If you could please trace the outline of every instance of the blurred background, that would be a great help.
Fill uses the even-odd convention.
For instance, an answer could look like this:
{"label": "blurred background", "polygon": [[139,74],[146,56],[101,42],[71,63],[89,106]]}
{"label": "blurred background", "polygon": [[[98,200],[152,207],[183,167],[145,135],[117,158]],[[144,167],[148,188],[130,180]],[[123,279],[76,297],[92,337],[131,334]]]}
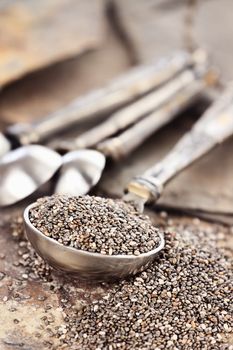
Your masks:
{"label": "blurred background", "polygon": [[220,68],[223,80],[230,80],[233,76],[232,62],[233,44],[232,36],[233,28],[232,16],[233,4],[231,0],[130,0],[126,1],[122,0],[46,0],[37,1],[31,0],[1,0],[0,5],[0,116],[2,124],[22,120],[32,119],[46,114],[64,105],[74,98],[92,88],[102,86],[113,77],[126,70],[133,65],[159,58],[180,48],[192,49],[198,46],[206,48],[210,54],[212,61]]}
{"label": "blurred background", "polygon": [[[233,52],[233,23],[232,18],[233,4],[232,0],[105,0],[1,0],[0,6],[0,126],[2,130],[10,124],[32,120],[44,116],[63,107],[75,98],[93,89],[103,86],[113,78],[128,70],[132,66],[158,59],[179,49],[193,50],[198,47],[206,48],[213,65],[217,67],[221,74],[221,80],[223,84],[233,78],[232,58]],[[225,214],[223,221],[233,221],[229,215],[233,213],[233,185],[231,180],[232,168],[232,138],[231,140],[177,177],[167,188],[158,205],[192,211],[207,216],[211,213]],[[201,102],[196,105],[195,109],[186,113],[167,127],[162,129],[128,159],[106,170],[98,189],[102,193],[119,197],[124,186],[131,177],[161,158],[200,115],[207,105]],[[84,128],[79,126],[71,132],[77,136]],[[223,161],[219,167],[219,159]],[[192,190],[189,188],[192,181]]]}

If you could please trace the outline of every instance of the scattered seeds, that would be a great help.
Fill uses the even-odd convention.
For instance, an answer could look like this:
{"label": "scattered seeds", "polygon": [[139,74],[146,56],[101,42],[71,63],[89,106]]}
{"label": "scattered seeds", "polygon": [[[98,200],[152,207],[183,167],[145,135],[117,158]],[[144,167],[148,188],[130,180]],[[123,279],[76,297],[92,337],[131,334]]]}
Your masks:
{"label": "scattered seeds", "polygon": [[232,262],[225,256],[223,251],[216,247],[216,238],[214,233],[204,232],[193,227],[187,228],[180,226],[176,233],[165,233],[166,247],[162,257],[155,262],[149,269],[135,277],[107,287],[108,299],[101,298],[88,305],[75,315],[69,315],[68,330],[67,335],[73,328],[78,336],[75,343],[78,349],[169,349],[190,349],[201,350],[220,349],[220,342],[218,335],[222,332],[230,332],[233,322],[232,308],[233,297],[231,284],[233,279]]}
{"label": "scattered seeds", "polygon": [[[25,238],[21,237],[19,243],[24,242],[25,254],[29,254],[26,262],[19,256],[20,263],[18,268],[29,276],[29,282],[32,275],[49,290],[60,298],[60,306],[64,322],[52,329],[53,319],[49,317],[52,310],[47,311],[44,304],[46,318],[41,329],[41,333],[51,329],[59,344],[55,349],[88,350],[86,349],[113,350],[118,349],[129,350],[133,349],[148,350],[154,349],[159,350],[171,349],[176,350],[228,350],[233,349],[228,338],[231,334],[233,327],[233,316],[232,312],[233,296],[232,291],[233,269],[232,252],[229,245],[221,243],[228,242],[230,235],[222,226],[205,226],[201,224],[176,224],[173,219],[173,232],[165,232],[166,245],[162,254],[149,269],[129,279],[112,284],[98,284],[91,287],[82,289],[81,282],[58,277],[50,267],[37,255]],[[18,300],[17,292],[11,294],[11,299]],[[34,334],[35,338],[40,336],[36,330]],[[28,283],[26,280],[18,283]]]}

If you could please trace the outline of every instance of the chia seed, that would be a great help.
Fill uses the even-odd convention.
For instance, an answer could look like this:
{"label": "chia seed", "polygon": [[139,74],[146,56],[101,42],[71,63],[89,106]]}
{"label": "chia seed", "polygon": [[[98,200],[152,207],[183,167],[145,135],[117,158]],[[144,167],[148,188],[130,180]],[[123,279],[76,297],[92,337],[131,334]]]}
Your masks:
{"label": "chia seed", "polygon": [[149,218],[145,215],[139,213],[134,206],[123,201],[91,196],[68,197],[70,196],[53,195],[55,196],[41,198],[36,202],[36,206],[30,210],[29,217],[32,224],[46,236],[56,240],[61,244],[86,251],[110,255],[122,254],[125,255],[138,255],[154,249],[159,245],[160,239],[157,228],[152,225]]}

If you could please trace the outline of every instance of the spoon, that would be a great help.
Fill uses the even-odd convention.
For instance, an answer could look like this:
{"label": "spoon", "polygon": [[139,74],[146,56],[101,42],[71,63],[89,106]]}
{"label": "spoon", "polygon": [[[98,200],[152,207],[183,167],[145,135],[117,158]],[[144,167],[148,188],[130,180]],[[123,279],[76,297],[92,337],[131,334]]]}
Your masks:
{"label": "spoon", "polygon": [[185,68],[193,66],[197,62],[206,62],[206,57],[205,52],[200,49],[191,54],[185,51],[179,51],[170,56],[165,57],[158,62],[139,66],[132,69],[128,72],[114,80],[104,88],[98,89],[76,99],[62,109],[58,110],[42,119],[32,123],[21,123],[8,127],[4,134],[0,132],[0,157],[7,153],[11,148],[15,148],[21,145],[27,145],[33,143],[39,143],[50,138],[53,135],[71,127],[81,121],[86,120],[91,118],[96,120],[105,113],[108,113],[152,89],[161,85],[170,79]]}
{"label": "spoon", "polygon": [[[123,200],[133,202],[142,212],[147,201],[156,201],[161,193],[164,184],[170,180],[182,170],[233,134],[233,84],[231,84],[228,89],[224,92],[221,98],[209,108],[189,132],[185,134],[165,159],[153,167],[146,171],[144,175],[137,177],[130,182],[127,188],[128,193],[123,198]],[[164,238],[160,236],[160,244],[158,248],[137,256],[126,256],[122,255],[112,256],[102,255],[98,253],[92,253],[65,246],[58,242],[46,236],[33,226],[29,219],[29,212],[35,203],[27,207],[24,212],[24,220],[27,237],[39,255],[43,257],[50,264],[60,270],[76,274],[82,278],[101,280],[116,278],[122,278],[136,273],[143,270],[153,261],[164,246]]]}
{"label": "spoon", "polygon": [[[24,198],[26,194],[28,195],[36,191],[36,183],[40,184],[37,179],[39,175],[42,177],[41,181],[43,182],[43,167],[50,167],[51,150],[47,147],[43,147],[44,163],[48,162],[48,164],[38,165],[39,171],[36,173],[28,172],[33,156],[33,148],[30,148],[30,155],[27,160],[27,145],[5,155],[3,164],[0,159],[0,177],[3,179],[0,182],[0,206],[12,204]],[[103,155],[98,154],[92,149],[85,153],[81,152],[68,153],[63,158],[63,165],[57,185],[57,191],[62,191],[80,194],[80,188],[85,193],[93,186],[98,182],[105,165],[105,159]],[[204,75],[206,68],[202,67],[195,67],[195,69],[188,69],[181,73],[171,81],[166,84],[167,88],[163,87],[159,89],[157,93],[153,92],[153,103],[143,103],[144,113],[152,108],[152,104],[155,108],[170,98],[183,88]],[[26,187],[31,187],[31,193],[27,192],[19,191],[20,184],[22,181]],[[132,110],[128,115],[128,122],[132,123],[133,119],[138,120],[139,114],[132,114]],[[11,186],[5,186],[6,181],[5,177],[7,173],[11,173]],[[122,112],[124,116],[125,124],[128,124],[125,115],[125,111],[123,108]],[[24,163],[21,157],[16,156],[22,153],[24,154]],[[8,190],[16,194],[13,196],[8,194]],[[37,151],[36,153],[33,162],[37,162]],[[121,119],[121,114],[118,114],[118,119]],[[58,169],[55,166],[54,173]],[[116,120],[114,114],[112,119]],[[46,149],[49,151],[46,156]],[[20,173],[16,170],[20,168]],[[85,183],[89,186],[85,188]],[[10,161],[13,157],[14,162]],[[34,186],[29,185],[33,182]],[[158,92],[158,100],[156,98]],[[103,128],[106,128],[104,123]],[[85,169],[85,174],[82,169]],[[24,179],[22,174],[25,174]]]}
{"label": "spoon", "polygon": [[28,196],[35,191],[46,182],[49,181],[62,164],[62,158],[58,153],[39,145],[27,145],[27,146],[17,149],[2,157],[1,161],[0,170],[0,206],[9,205],[19,200]]}
{"label": "spoon", "polygon": [[[193,73],[189,75],[189,84],[184,84],[185,80],[183,78],[183,88],[178,91],[174,96],[170,97],[169,101],[157,110],[151,113],[119,135],[108,139],[97,144],[97,150],[84,149],[68,152],[63,158],[63,163],[55,188],[55,193],[70,195],[83,195],[88,193],[92,187],[98,183],[105,167],[106,157],[111,158],[115,160],[119,160],[126,157],[138,147],[150,136],[170,121],[189,105],[192,104],[205,89],[210,82],[208,78],[210,71],[206,75],[196,78]],[[139,116],[137,107],[139,102],[135,102],[135,106],[125,108],[130,111],[127,115],[124,108],[122,112],[124,124],[126,120],[130,120],[132,114],[135,118]],[[104,121],[102,130],[99,125],[97,134],[95,138],[96,140],[102,136],[106,131],[106,124]],[[143,107],[145,112],[148,108],[148,104],[141,101],[141,112]],[[82,141],[86,140],[88,142],[89,139],[81,135]],[[78,140],[77,138],[75,145],[77,145]],[[121,114],[117,114],[121,119]],[[148,97],[143,98],[148,100]]]}

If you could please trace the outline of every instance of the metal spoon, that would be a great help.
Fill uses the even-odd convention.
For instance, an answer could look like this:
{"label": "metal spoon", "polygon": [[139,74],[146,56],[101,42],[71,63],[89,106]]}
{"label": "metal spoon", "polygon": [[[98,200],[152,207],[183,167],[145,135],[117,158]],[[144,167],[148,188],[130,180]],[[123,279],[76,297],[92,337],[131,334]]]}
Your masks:
{"label": "metal spoon", "polygon": [[164,159],[148,170],[141,176],[138,176],[129,183],[128,187],[129,193],[134,193],[143,196],[147,202],[156,202],[162,193],[164,185],[165,185],[175,176],[181,171],[190,165],[195,161],[207,153],[216,146],[221,143],[233,134],[233,82],[229,84],[229,85],[218,100],[214,103],[212,105],[194,125],[190,132],[186,133],[168,154]]}
{"label": "metal spoon", "polygon": [[[187,76],[179,83],[179,87],[184,86],[171,97],[168,102],[159,109],[148,115],[131,127],[117,136],[108,139],[100,143],[96,146],[99,151],[87,149],[72,151],[66,154],[63,158],[63,164],[55,188],[55,193],[71,195],[83,195],[89,192],[91,188],[97,184],[101,177],[106,163],[106,157],[118,160],[127,156],[138,147],[150,136],[170,121],[189,105],[193,103],[204,90],[209,83],[208,74],[197,78],[194,73],[189,71]],[[123,121],[125,125],[130,119],[139,117],[138,108],[139,102],[136,102],[135,104],[122,110]],[[140,101],[141,107],[139,110],[150,111],[152,104],[147,102],[149,97],[144,97],[145,101]],[[103,134],[107,132],[106,123],[103,123],[103,130],[100,126],[94,140],[101,139]],[[85,139],[89,143],[89,139],[86,134],[82,137],[82,143]],[[122,120],[121,116],[118,112],[117,116]],[[78,138],[74,146],[79,142]],[[119,126],[121,123],[115,123]],[[185,71],[182,75],[184,78]],[[148,100],[151,101],[150,95]],[[189,80],[187,85],[187,77]],[[127,115],[126,111],[130,112]]]}
{"label": "metal spoon", "polygon": [[197,62],[204,62],[206,59],[205,51],[198,50],[192,54],[184,51],[180,51],[170,56],[164,58],[157,62],[153,62],[149,64],[136,67],[123,75],[114,80],[104,88],[93,91],[72,101],[69,105],[36,122],[26,124],[22,123],[11,126],[4,133],[0,133],[0,157],[7,153],[11,148],[15,148],[21,145],[27,145],[33,143],[39,143],[47,139],[53,135],[64,130],[65,128],[69,128],[78,122],[92,118],[96,119],[106,113],[108,113],[152,89],[157,87],[169,80],[179,72],[188,67],[192,67]]}
{"label": "metal spoon", "polygon": [[[30,186],[31,182],[40,184],[37,179],[41,175],[43,180],[43,165],[36,174],[28,170],[31,166],[34,149],[30,148],[30,155],[27,160],[27,145],[25,151],[22,146],[19,151],[14,151],[10,152],[4,156],[4,163],[0,162],[0,175],[3,179],[0,183],[0,206],[12,204],[24,198],[33,192],[38,188]],[[86,193],[89,189],[89,186],[94,186],[99,180],[105,164],[105,160],[103,156],[94,151],[89,150],[84,158],[84,153],[80,152],[69,153],[63,157],[63,166],[57,186],[57,191],[71,192],[73,194],[80,194],[80,189]],[[151,102],[151,93],[145,97],[146,101],[142,103],[145,112],[150,110],[152,106],[156,107],[170,98],[183,88],[204,75],[206,68],[200,69],[196,67],[193,69],[188,69],[181,73],[173,80],[166,84],[167,90],[164,86],[156,92],[152,93],[154,98],[153,103],[147,103],[148,96]],[[10,191],[15,193],[16,196],[8,195],[9,185],[6,189],[5,182],[6,167],[12,176],[11,181]],[[46,147],[43,148],[44,162],[48,162],[47,167],[50,167],[51,150],[47,147],[48,153],[46,156]],[[31,187],[31,193],[18,190],[22,181],[25,183],[25,187]],[[132,123],[133,119],[137,120],[139,116],[136,112],[135,116],[132,112],[128,114],[128,122]],[[21,158],[15,157],[22,152],[24,155],[24,163]],[[125,124],[127,124],[127,120],[125,117],[125,111],[123,108],[122,112],[124,116]],[[37,160],[37,153],[35,153],[34,162]],[[121,114],[118,114],[118,119],[121,119]],[[11,161],[12,157],[13,152],[14,163]],[[84,187],[86,182],[88,184],[88,188]],[[115,119],[115,115],[112,116],[111,118]],[[20,176],[17,170],[20,169]],[[83,173],[83,168],[87,172]],[[53,173],[57,170],[56,166]],[[158,99],[155,98],[158,93]],[[25,174],[24,178],[22,179],[23,174]],[[33,176],[37,177],[34,180]],[[104,123],[103,128],[106,127]]]}
{"label": "metal spoon", "polygon": [[[233,134],[233,83],[231,85],[217,102],[209,109],[204,114],[189,132],[185,134],[174,148],[162,162],[150,169],[143,175],[132,180],[128,186],[128,192],[122,199],[126,201],[133,201],[142,212],[147,201],[156,201],[161,193],[163,185],[176,175],[179,172],[212,149],[215,146],[220,143]],[[50,238],[44,235],[32,225],[29,219],[29,212],[35,203],[25,209],[24,216],[26,231],[29,240],[37,252],[54,267],[64,271],[74,273],[83,278],[102,280],[112,278],[122,278],[143,270],[154,260],[158,253],[164,246],[164,239],[162,237],[158,248],[147,253],[135,257],[131,257],[122,255],[114,256],[108,256],[95,253],[86,252],[73,248],[65,246]]]}
{"label": "metal spoon", "polygon": [[0,172],[0,206],[9,205],[19,200],[28,196],[35,191],[52,177],[62,164],[62,158],[58,153],[39,145],[29,145],[13,151],[6,155],[1,159]]}

